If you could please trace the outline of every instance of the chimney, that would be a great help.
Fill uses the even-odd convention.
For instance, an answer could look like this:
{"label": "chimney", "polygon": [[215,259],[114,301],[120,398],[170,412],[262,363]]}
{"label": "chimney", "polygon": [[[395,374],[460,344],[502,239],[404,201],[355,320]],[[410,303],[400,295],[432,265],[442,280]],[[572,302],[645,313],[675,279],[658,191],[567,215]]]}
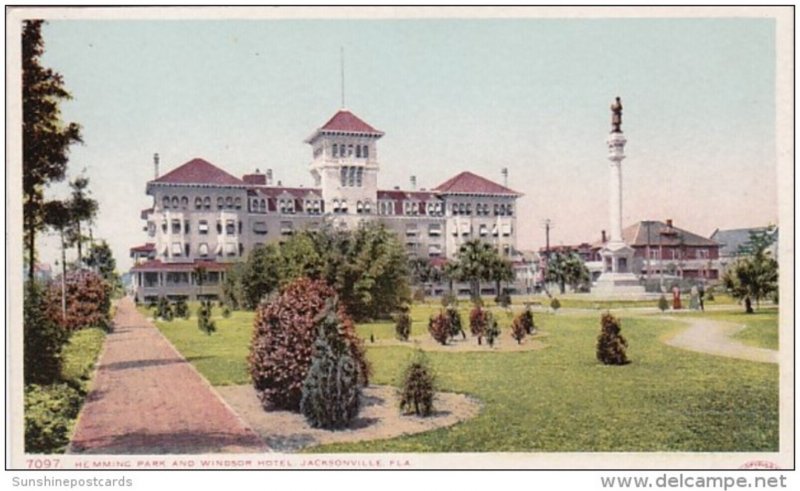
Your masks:
{"label": "chimney", "polygon": [[504,167],[501,169],[501,173],[503,177],[503,183],[504,187],[508,187],[508,169],[507,167]]}
{"label": "chimney", "polygon": [[412,175],[411,177],[410,175],[410,180],[411,190],[414,191],[416,190],[417,183],[416,178],[416,176]]}
{"label": "chimney", "polygon": [[666,219],[666,224],[668,228],[673,228],[673,222],[671,218],[670,219]]}
{"label": "chimney", "polygon": [[158,153],[154,153],[153,157],[154,169],[154,179],[158,179],[159,175],[159,155]]}
{"label": "chimney", "polygon": [[266,172],[266,184],[267,186],[271,186],[273,182],[273,173],[272,169],[267,169]]}
{"label": "chimney", "polygon": [[606,231],[602,229],[601,234],[602,240],[601,238],[602,243],[605,243],[607,239],[606,235]]}

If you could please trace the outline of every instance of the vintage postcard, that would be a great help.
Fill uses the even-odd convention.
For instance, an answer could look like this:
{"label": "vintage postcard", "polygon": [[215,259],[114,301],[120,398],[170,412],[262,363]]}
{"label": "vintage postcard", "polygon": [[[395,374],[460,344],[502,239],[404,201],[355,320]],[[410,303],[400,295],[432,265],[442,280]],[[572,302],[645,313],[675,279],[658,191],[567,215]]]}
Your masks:
{"label": "vintage postcard", "polygon": [[295,8],[289,7],[6,7],[7,397],[7,469],[80,469],[792,469],[794,465],[794,11],[792,7],[722,7]]}

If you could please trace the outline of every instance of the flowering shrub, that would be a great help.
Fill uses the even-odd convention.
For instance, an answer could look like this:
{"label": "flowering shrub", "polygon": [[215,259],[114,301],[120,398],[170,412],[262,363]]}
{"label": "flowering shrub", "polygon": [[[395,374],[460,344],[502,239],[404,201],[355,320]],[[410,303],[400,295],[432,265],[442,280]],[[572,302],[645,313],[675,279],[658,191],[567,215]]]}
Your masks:
{"label": "flowering shrub", "polygon": [[481,307],[476,305],[470,312],[470,329],[472,335],[478,338],[478,344],[481,345],[483,337],[486,333],[489,312]]}
{"label": "flowering shrub", "polygon": [[409,339],[411,330],[412,322],[410,315],[407,311],[402,311],[396,315],[395,324],[395,329],[397,338],[403,341],[407,341]]}
{"label": "flowering shrub", "polygon": [[444,312],[440,311],[437,315],[431,316],[429,323],[429,331],[432,337],[438,342],[443,345],[446,345],[451,333],[451,330],[449,318]]}
{"label": "flowering shrub", "polygon": [[[314,343],[317,337],[320,318],[326,307],[326,302],[336,296],[334,290],[321,281],[301,278],[286,285],[279,294],[265,299],[257,308],[248,361],[250,376],[263,406],[299,411],[303,385],[311,365]],[[339,307],[336,314],[340,322],[338,335],[345,344],[358,368],[359,381],[363,386],[368,382],[369,367],[362,342],[357,336],[351,318]]]}
{"label": "flowering shrub", "polygon": [[65,312],[62,306],[62,287],[60,278],[51,282],[48,288],[46,296],[46,310],[48,317],[56,322],[63,328],[69,331],[74,331],[86,327],[99,327],[105,329],[110,328],[110,311],[111,301],[110,297],[111,289],[106,281],[98,274],[88,271],[75,271],[67,273],[64,283],[64,295],[66,307]]}

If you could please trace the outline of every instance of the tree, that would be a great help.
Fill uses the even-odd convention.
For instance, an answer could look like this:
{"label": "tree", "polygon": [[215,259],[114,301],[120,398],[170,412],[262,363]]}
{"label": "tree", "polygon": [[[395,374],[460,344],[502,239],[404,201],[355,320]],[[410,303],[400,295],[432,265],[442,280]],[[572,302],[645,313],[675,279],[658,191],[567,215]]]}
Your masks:
{"label": "tree", "polygon": [[504,293],[501,288],[501,282],[509,282],[514,280],[514,272],[511,262],[503,258],[496,254],[494,259],[489,267],[489,278],[495,282],[495,291],[498,302],[504,301]]}
{"label": "tree", "polygon": [[116,270],[116,262],[113,256],[111,249],[105,240],[92,244],[85,262],[87,266],[91,268],[101,275],[113,290],[117,291],[122,288],[120,278]]}
{"label": "tree", "polygon": [[427,359],[423,351],[417,350],[407,367],[406,367],[402,376],[402,387],[400,390],[400,411],[407,412],[413,411],[416,416],[428,416],[432,414],[434,409],[433,403],[435,394],[435,377]]}
{"label": "tree", "polygon": [[546,282],[557,283],[561,294],[565,294],[567,284],[575,291],[589,283],[591,277],[587,267],[578,254],[574,253],[566,253],[556,252],[550,257],[546,278]]}
{"label": "tree", "polygon": [[70,144],[82,142],[79,126],[75,123],[64,124],[61,120],[59,105],[63,100],[68,100],[72,97],[66,89],[61,75],[41,65],[41,57],[44,52],[44,41],[41,34],[42,20],[23,21],[22,48],[22,103],[23,121],[22,125],[23,189],[23,208],[24,238],[29,280],[33,280],[36,260],[36,234],[44,225],[44,187],[51,182],[61,181],[65,176]]}
{"label": "tree", "polygon": [[196,283],[198,287],[197,299],[202,301],[202,288],[205,283],[207,279],[207,269],[203,266],[196,266],[193,271]]}
{"label": "tree", "polygon": [[725,272],[722,279],[722,283],[731,296],[744,301],[746,313],[753,313],[751,303],[755,300],[757,308],[760,307],[760,301],[773,295],[777,297],[778,287],[779,265],[768,250],[772,243],[768,240],[768,236],[756,233],[751,235],[751,240],[748,246],[750,254],[739,257]]}
{"label": "tree", "polygon": [[495,249],[489,244],[478,239],[473,239],[462,244],[459,250],[457,258],[457,264],[455,274],[456,279],[469,282],[472,298],[480,298],[480,282],[495,279],[492,275],[493,271],[502,269],[496,265],[502,260]]}
{"label": "tree", "polygon": [[70,182],[71,194],[71,198],[68,204],[73,222],[69,239],[70,245],[77,245],[78,261],[79,268],[83,263],[82,247],[83,241],[87,238],[82,235],[82,222],[91,222],[96,216],[98,209],[98,202],[88,196],[92,193],[88,190],[89,179],[83,176],[81,176]]}
{"label": "tree", "polygon": [[66,278],[66,239],[72,220],[69,206],[63,201],[54,200],[46,203],[43,209],[43,222],[48,226],[57,231],[59,235],[61,248],[61,264],[62,268],[61,279],[62,301],[62,317],[66,318],[66,298],[64,282]]}
{"label": "tree", "polygon": [[279,285],[279,263],[280,259],[277,247],[273,243],[263,246],[257,247],[250,252],[241,277],[244,305],[248,309],[255,309],[264,296],[274,291]]}

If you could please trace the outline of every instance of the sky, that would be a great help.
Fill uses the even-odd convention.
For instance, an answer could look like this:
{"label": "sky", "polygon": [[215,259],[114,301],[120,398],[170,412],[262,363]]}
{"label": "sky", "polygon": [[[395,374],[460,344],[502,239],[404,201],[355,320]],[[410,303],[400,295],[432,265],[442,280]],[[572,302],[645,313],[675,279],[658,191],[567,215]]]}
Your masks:
{"label": "sky", "polygon": [[[129,247],[147,242],[139,212],[153,203],[145,193],[146,182],[153,178],[152,154],[160,153],[162,174],[198,156],[236,175],[269,168],[284,185],[313,185],[308,169],[312,149],[302,141],[341,108],[341,47],[345,52],[345,107],[386,134],[378,143],[379,187],[407,186],[413,174],[421,188],[431,188],[465,169],[502,183],[501,168],[509,168],[509,186],[525,195],[518,201],[518,249],[531,250],[545,245],[544,220],[552,220],[551,245],[596,241],[608,226],[608,161],[605,141],[610,130],[610,104],[617,95],[623,99],[623,130],[628,141],[623,169],[623,226],[647,219],[672,219],[675,225],[708,237],[714,230],[777,223],[775,96],[775,21],[767,18],[667,18],[519,19],[227,20],[51,20],[43,30],[46,52],[42,63],[62,74],[73,99],[62,104],[63,119],[81,124],[84,142],[70,149],[69,178],[84,172],[101,207],[92,234],[109,242],[122,272],[130,268]],[[42,260],[53,263],[60,253],[53,237],[43,241]],[[62,196],[64,183],[47,190],[49,197]]]}

